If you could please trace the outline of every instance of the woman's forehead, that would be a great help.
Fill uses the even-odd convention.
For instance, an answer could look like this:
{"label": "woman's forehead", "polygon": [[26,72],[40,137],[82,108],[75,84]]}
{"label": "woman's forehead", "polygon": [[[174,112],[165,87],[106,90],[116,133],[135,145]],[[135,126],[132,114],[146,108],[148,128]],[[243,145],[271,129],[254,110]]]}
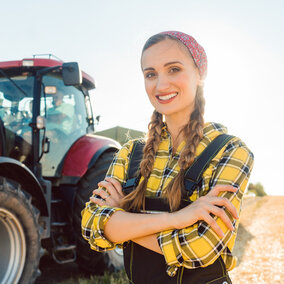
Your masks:
{"label": "woman's forehead", "polygon": [[155,44],[144,51],[141,58],[141,64],[142,68],[147,68],[152,66],[150,65],[163,64],[164,64],[168,62],[177,61],[191,61],[193,64],[193,60],[187,48],[181,43],[177,41],[169,39],[166,39],[156,44]]}

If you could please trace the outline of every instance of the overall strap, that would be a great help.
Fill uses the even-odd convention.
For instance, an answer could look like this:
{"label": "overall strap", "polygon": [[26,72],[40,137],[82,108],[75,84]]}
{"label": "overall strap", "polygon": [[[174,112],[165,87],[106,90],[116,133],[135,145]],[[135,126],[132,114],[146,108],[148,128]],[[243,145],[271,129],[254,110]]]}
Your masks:
{"label": "overall strap", "polygon": [[186,190],[188,195],[191,195],[195,187],[201,182],[203,173],[208,166],[211,161],[217,154],[226,143],[234,137],[234,136],[229,135],[225,134],[221,134],[214,139],[205,149],[195,160],[191,166],[186,170],[185,175],[184,181],[185,187]]}
{"label": "overall strap", "polygon": [[[225,134],[221,134],[215,138],[195,160],[191,166],[186,170],[184,179],[185,189],[189,197],[197,185],[201,182],[203,173],[208,166],[211,161],[226,143],[234,137],[230,135]],[[132,192],[138,184],[141,177],[139,170],[139,166],[143,156],[143,149],[146,143],[142,140],[136,140],[134,142],[132,151],[129,160],[130,160],[126,182],[123,186],[123,190],[124,194],[128,194]]]}
{"label": "overall strap", "polygon": [[139,170],[140,163],[142,159],[143,155],[143,150],[145,145],[145,141],[143,140],[134,140],[132,151],[129,158],[129,163],[127,175],[126,182],[123,186],[123,193],[127,195],[128,194],[132,192],[138,184],[141,177]]}

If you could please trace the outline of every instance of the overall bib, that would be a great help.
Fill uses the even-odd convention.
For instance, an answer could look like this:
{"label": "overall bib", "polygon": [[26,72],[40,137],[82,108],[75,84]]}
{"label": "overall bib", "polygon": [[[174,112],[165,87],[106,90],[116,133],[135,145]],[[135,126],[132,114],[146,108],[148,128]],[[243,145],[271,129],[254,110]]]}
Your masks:
{"label": "overall bib", "polygon": [[[124,248],[124,263],[126,272],[129,279],[129,283],[140,284],[165,284],[169,283],[190,284],[231,284],[224,262],[221,256],[212,264],[206,267],[201,267],[192,269],[188,269],[183,267],[179,267],[174,277],[167,275],[167,266],[163,255],[159,254],[130,241]],[[185,178],[185,186],[187,193],[187,199],[183,198],[179,209],[183,208],[191,203],[188,197],[192,194],[194,190],[202,181],[202,174],[212,159],[218,152],[232,137],[223,133],[213,140],[195,161],[190,168],[186,171]],[[124,194],[129,194],[138,185],[140,178],[137,174],[143,151],[144,145],[137,141],[134,145],[131,155],[128,173],[128,178],[123,187]],[[146,197],[145,204],[145,211],[171,212],[168,203],[162,198],[150,198]]]}

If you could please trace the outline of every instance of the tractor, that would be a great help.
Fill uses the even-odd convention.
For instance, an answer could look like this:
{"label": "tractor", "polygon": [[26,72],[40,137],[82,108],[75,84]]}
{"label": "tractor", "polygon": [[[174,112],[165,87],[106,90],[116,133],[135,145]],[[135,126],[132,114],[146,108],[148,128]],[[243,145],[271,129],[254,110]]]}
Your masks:
{"label": "tractor", "polygon": [[81,212],[99,181],[103,180],[116,151],[120,148],[120,144],[111,139],[93,134],[95,122],[92,110],[89,91],[96,88],[92,77],[81,71],[77,62],[65,63],[56,57],[50,56],[37,56],[21,60],[0,62],[0,283],[33,283],[40,274],[39,263],[42,254],[49,254],[58,265],[76,261],[81,269],[91,273],[100,274],[106,269],[120,269],[123,262],[122,250],[118,249],[111,252],[99,253],[90,249],[89,244],[81,237]]}

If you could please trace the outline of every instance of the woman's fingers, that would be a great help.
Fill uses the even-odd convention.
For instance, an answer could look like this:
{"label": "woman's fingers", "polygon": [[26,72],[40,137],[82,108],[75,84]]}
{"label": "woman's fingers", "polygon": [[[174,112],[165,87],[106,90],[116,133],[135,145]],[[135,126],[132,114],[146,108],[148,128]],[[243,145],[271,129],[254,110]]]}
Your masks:
{"label": "woman's fingers", "polygon": [[94,190],[95,194],[95,196],[91,196],[89,200],[96,204],[100,206],[106,205],[109,206],[118,206],[118,202],[109,195],[105,195],[104,194],[105,198],[102,197],[102,192],[103,190],[97,194],[96,193],[97,190]]}
{"label": "woman's fingers", "polygon": [[[93,190],[93,195],[95,195],[91,198],[97,198],[94,200],[90,198],[90,200],[97,204],[101,206],[104,205],[119,207],[120,207],[121,200],[123,197],[122,193],[121,184],[116,180],[112,178],[106,178],[105,180],[98,183],[99,189],[97,189]],[[95,200],[100,198],[102,198],[103,202]]]}
{"label": "woman's fingers", "polygon": [[120,195],[123,197],[124,195],[122,191],[122,186],[120,182],[113,178],[107,177],[106,176],[105,180],[111,183]]}
{"label": "woman's fingers", "polygon": [[98,198],[92,196],[91,198],[90,196],[90,201],[91,201],[96,204],[100,206],[106,205],[106,204],[105,200]]}
{"label": "woman's fingers", "polygon": [[227,198],[223,197],[211,197],[211,200],[212,204],[219,206],[223,206],[226,207],[226,208],[235,219],[237,219],[239,218],[238,213],[236,209],[233,205]]}
{"label": "woman's fingers", "polygon": [[103,199],[107,199],[105,198],[109,197],[109,195],[105,190],[101,189],[97,189],[93,191],[93,195],[95,195],[99,196]]}
{"label": "woman's fingers", "polygon": [[116,189],[112,183],[105,180],[100,182],[99,181],[98,186],[105,188],[109,194],[110,195],[114,197],[115,198],[119,198],[119,194]]}
{"label": "woman's fingers", "polygon": [[227,227],[228,228],[232,231],[234,230],[234,227],[230,219],[222,208],[219,208],[213,205],[209,208],[210,213],[214,214],[214,215],[219,217]]}
{"label": "woman's fingers", "polygon": [[230,185],[218,185],[216,186],[212,189],[211,189],[207,195],[208,196],[217,196],[221,193],[219,192],[226,192],[224,191],[230,192],[234,192],[234,193],[238,191],[238,188],[234,187]]}
{"label": "woman's fingers", "polygon": [[214,231],[218,234],[220,238],[223,238],[224,237],[224,233],[220,227],[214,219],[208,214],[207,213],[204,217],[204,221],[210,226],[211,226]]}

